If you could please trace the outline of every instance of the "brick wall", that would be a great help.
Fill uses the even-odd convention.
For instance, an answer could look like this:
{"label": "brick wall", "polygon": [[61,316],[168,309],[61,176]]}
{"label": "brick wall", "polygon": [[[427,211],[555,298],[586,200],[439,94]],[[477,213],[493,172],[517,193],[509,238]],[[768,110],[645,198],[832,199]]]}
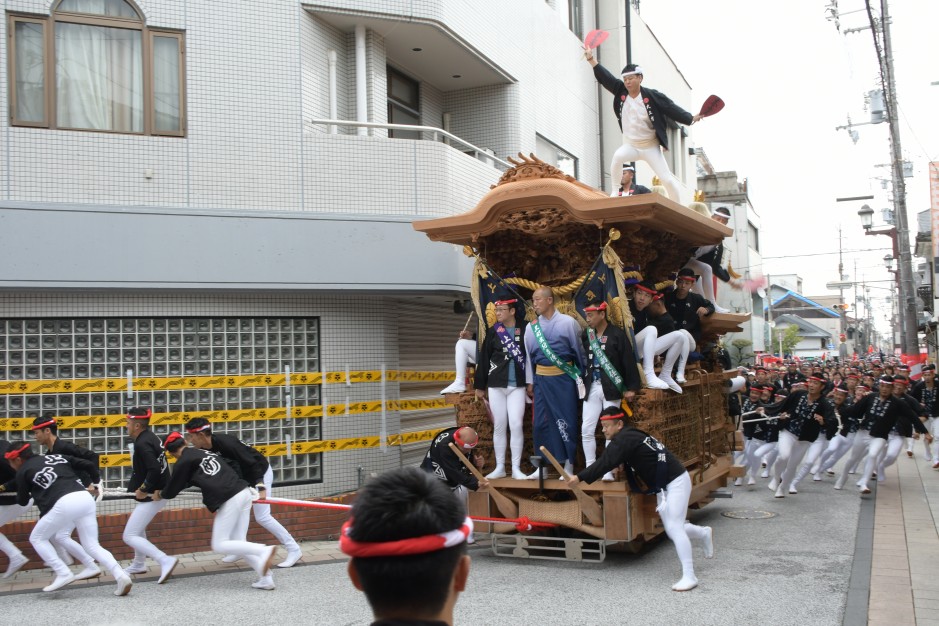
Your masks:
{"label": "brick wall", "polygon": [[[165,509],[158,514],[147,528],[147,536],[155,545],[168,554],[184,554],[211,550],[211,538],[213,514],[203,507],[187,509]],[[300,542],[338,539],[339,529],[348,517],[347,510],[327,509],[313,509],[305,507],[283,506],[273,506],[274,517]],[[98,516],[99,542],[120,561],[133,559],[133,550],[122,541],[122,535],[129,513]],[[36,521],[13,521],[2,527],[3,534],[27,555],[31,561],[22,569],[42,569],[44,565],[28,540]],[[248,541],[271,545],[276,541],[273,536],[255,522],[253,518],[248,533]],[[333,503],[351,504],[355,497],[354,492],[337,497],[321,500]],[[8,561],[4,558],[0,567],[5,569]]]}

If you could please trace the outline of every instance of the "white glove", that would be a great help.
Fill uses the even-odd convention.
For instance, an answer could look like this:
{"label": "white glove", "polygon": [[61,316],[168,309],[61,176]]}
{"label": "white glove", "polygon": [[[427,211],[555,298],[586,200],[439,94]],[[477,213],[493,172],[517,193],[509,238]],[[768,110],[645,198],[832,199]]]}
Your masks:
{"label": "white glove", "polygon": [[102,501],[104,493],[103,490],[102,483],[92,484],[97,490],[97,495],[95,499],[96,503]]}
{"label": "white glove", "polygon": [[251,499],[252,501],[256,501],[260,499],[259,491],[254,487],[249,487],[249,491],[251,495]]}

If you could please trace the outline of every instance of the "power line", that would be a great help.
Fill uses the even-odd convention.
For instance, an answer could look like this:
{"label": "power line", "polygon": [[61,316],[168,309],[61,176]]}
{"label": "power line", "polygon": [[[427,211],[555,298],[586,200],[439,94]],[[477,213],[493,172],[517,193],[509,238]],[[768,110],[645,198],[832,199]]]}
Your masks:
{"label": "power line", "polygon": [[[789,254],[782,256],[762,256],[762,260],[773,259],[784,259],[802,257],[808,257],[839,254],[839,251],[833,251],[831,252],[808,253],[804,254]],[[884,248],[869,248],[845,250],[843,251],[849,253],[856,252],[881,251],[888,250],[892,251],[892,248],[882,247]]]}

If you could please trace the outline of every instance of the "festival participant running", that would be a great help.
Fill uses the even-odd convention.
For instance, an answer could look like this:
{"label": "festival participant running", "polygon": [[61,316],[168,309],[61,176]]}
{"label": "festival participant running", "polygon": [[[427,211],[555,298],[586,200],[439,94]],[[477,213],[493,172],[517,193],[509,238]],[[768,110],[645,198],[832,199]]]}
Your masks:
{"label": "festival participant running", "polygon": [[246,541],[252,499],[253,495],[246,482],[239,478],[233,469],[216,454],[196,448],[187,447],[183,436],[178,432],[171,432],[164,440],[164,449],[177,460],[169,482],[157,497],[173,500],[185,487],[194,486],[201,490],[203,503],[209,511],[215,514],[212,530],[211,549],[216,553],[240,555],[261,578],[252,584],[253,588],[268,590],[276,589],[270,567],[276,552],[276,547]]}
{"label": "festival participant running", "polygon": [[[902,419],[898,420],[888,436],[888,442],[877,469],[878,475],[878,482],[885,480],[885,468],[895,463],[906,440],[912,441],[920,436],[913,433],[914,427],[920,433],[925,434],[929,433],[929,429],[925,426],[925,421],[928,414],[928,409],[907,392],[909,385],[909,379],[904,375],[897,375],[894,379],[894,385],[893,392],[895,396],[902,399],[917,416],[915,420],[909,421]],[[922,429],[915,427],[922,425]],[[930,442],[926,441],[927,448]]]}
{"label": "festival participant running", "polygon": [[[587,354],[587,366],[584,378],[588,391],[583,407],[581,435],[586,467],[592,465],[596,459],[596,429],[601,409],[621,406],[622,400],[631,401],[641,386],[634,349],[624,331],[607,321],[607,302],[591,301],[584,309],[588,327],[583,332],[581,339],[584,350]],[[603,475],[603,481],[615,481],[612,472]]]}
{"label": "festival participant running", "polygon": [[[936,364],[930,364],[923,367],[922,379],[916,383],[910,394],[927,409],[927,418],[925,422],[928,431],[935,436],[939,436],[939,394],[935,383],[936,371]],[[932,447],[924,439],[925,453],[925,460],[933,464],[934,468],[939,468],[939,445]],[[907,451],[912,457],[913,446],[911,438]]]}
{"label": "festival participant running", "polygon": [[[756,484],[756,473],[751,466],[751,458],[756,449],[765,442],[765,432],[763,428],[764,422],[753,422],[745,423],[749,420],[759,419],[757,412],[762,403],[760,399],[763,388],[756,384],[750,386],[748,396],[741,404],[740,411],[744,422],[741,426],[743,441],[743,454],[744,464],[747,469],[746,474],[748,486]],[[735,480],[735,486],[740,486],[742,482],[742,477]],[[756,468],[759,469],[758,458]],[[761,436],[756,438],[758,431]]]}
{"label": "festival participant running", "polygon": [[[680,202],[679,182],[669,169],[662,151],[668,149],[667,128],[670,122],[690,125],[700,120],[701,115],[693,115],[680,108],[662,92],[641,86],[643,79],[643,69],[634,63],[624,66],[620,80],[598,63],[590,49],[585,47],[584,56],[593,68],[594,76],[603,87],[613,94],[613,109],[623,134],[623,145],[615,151],[610,167],[611,185],[620,176],[624,164],[639,159],[646,161],[666,188],[671,201]],[[619,193],[615,191],[610,195],[615,197]]]}
{"label": "festival participant running", "polygon": [[[566,473],[572,473],[577,444],[578,400],[586,397],[586,390],[581,376],[584,360],[580,338],[581,328],[573,318],[556,310],[553,291],[547,287],[540,287],[534,291],[532,299],[537,320],[528,325],[524,334],[529,366],[526,370],[527,394],[533,398],[533,439],[535,451],[544,445],[558,461],[565,464]],[[538,469],[527,478],[538,479]]]}
{"label": "festival participant running", "polygon": [[[57,424],[54,414],[46,413],[39,417],[35,418],[31,429],[33,436],[37,443],[46,448],[47,453],[70,456],[83,459],[99,467],[99,455],[95,452],[58,437]],[[76,575],[75,580],[85,580],[99,577],[101,572],[92,556],[77,542],[71,536],[75,528],[74,524],[62,526],[51,541],[60,559],[67,565],[71,565],[74,559],[82,563],[83,569]],[[78,475],[83,484],[100,481],[92,481],[90,473],[79,471]]]}
{"label": "festival participant running", "polygon": [[487,332],[480,349],[480,367],[476,368],[474,380],[475,395],[482,400],[488,398],[493,420],[493,447],[496,465],[487,478],[492,479],[506,477],[505,458],[507,443],[507,428],[511,433],[511,457],[512,479],[526,479],[520,467],[524,445],[523,422],[526,401],[525,372],[527,366],[522,339],[526,324],[516,325],[517,299],[505,298],[494,302],[496,322]]}
{"label": "festival participant running", "polygon": [[[94,493],[98,492],[95,483],[101,483],[98,467],[91,462],[81,458],[55,454],[34,455],[29,443],[13,442],[4,457],[17,472],[17,503],[25,507],[32,498],[40,512],[40,518],[30,535],[30,541],[36,552],[56,574],[54,581],[42,590],[48,592],[55,591],[75,581],[76,577],[59,557],[50,539],[64,528],[76,528],[83,548],[112,573],[117,583],[116,596],[124,596],[132,589],[132,582],[111,553],[99,545]],[[80,472],[91,477],[92,484],[84,487],[79,477]]]}
{"label": "festival participant running", "polygon": [[164,487],[170,476],[161,440],[149,429],[149,421],[152,414],[150,409],[134,407],[127,412],[126,430],[134,443],[134,453],[132,457],[132,473],[127,483],[127,491],[134,494],[136,505],[128,519],[123,534],[123,541],[134,550],[134,559],[124,572],[128,574],[142,574],[148,571],[146,560],[148,556],[160,565],[161,573],[157,584],[162,584],[170,577],[178,562],[177,558],[166,554],[147,539],[146,528],[166,504],[166,500],[153,500],[153,494]]}
{"label": "festival participant running", "polygon": [[[851,455],[834,485],[834,489],[842,489],[846,481],[850,469],[864,456],[865,464],[857,484],[859,491],[862,495],[871,493],[868,483],[881,453],[886,446],[888,437],[900,418],[925,429],[916,414],[904,401],[893,394],[893,376],[884,376],[879,379],[878,392],[867,395],[851,407],[842,412],[859,420],[860,426],[851,450]],[[869,435],[865,431],[869,426]],[[928,440],[933,439],[927,434]]]}
{"label": "festival participant running", "polygon": [[811,443],[815,441],[825,424],[835,420],[830,403],[821,395],[825,382],[823,378],[812,376],[807,381],[808,391],[794,391],[781,402],[763,408],[766,414],[772,416],[778,416],[783,425],[779,433],[778,454],[774,469],[774,477],[768,485],[775,493],[775,498],[784,498],[787,492],[796,493],[790,487],[798,467]]}
{"label": "festival participant running", "polygon": [[[3,456],[10,450],[10,443],[5,440],[0,440],[0,529],[4,525],[19,517],[27,511],[29,505],[23,507],[15,502],[16,491],[16,472]],[[8,566],[1,578],[9,578],[22,568],[29,560],[16,545],[0,533],[0,548],[8,557]]]}
{"label": "festival participant running", "polygon": [[[203,418],[193,418],[186,423],[187,438],[195,447],[215,453],[232,462],[240,477],[258,489],[261,498],[272,497],[273,471],[268,461],[261,452],[243,442],[235,436],[213,432],[209,421]],[[287,558],[277,566],[283,568],[291,567],[299,561],[302,555],[300,547],[288,531],[271,514],[271,506],[267,504],[254,504],[252,508],[255,519],[260,525],[274,535],[287,551]],[[233,562],[238,560],[238,555],[227,555],[222,561]]]}
{"label": "festival participant running", "polygon": [[[603,453],[596,463],[571,478],[570,487],[582,482],[591,483],[622,464],[632,492],[657,495],[657,508],[667,535],[673,541],[682,567],[682,578],[671,587],[675,591],[687,591],[697,586],[699,580],[695,577],[690,539],[702,542],[705,558],[713,558],[712,528],[693,525],[686,520],[691,490],[691,480],[681,461],[652,436],[626,423],[626,416],[620,408],[607,408],[602,411],[600,417],[602,428],[608,443]],[[648,488],[643,491],[635,479],[637,475]]]}
{"label": "festival participant running", "polygon": [[453,625],[454,607],[460,593],[465,590],[471,559],[466,553],[466,541],[472,533],[473,524],[459,501],[438,481],[411,466],[388,471],[371,480],[359,491],[348,521],[342,526],[339,548],[351,558],[346,570],[355,588],[364,592],[375,618],[373,625]]}

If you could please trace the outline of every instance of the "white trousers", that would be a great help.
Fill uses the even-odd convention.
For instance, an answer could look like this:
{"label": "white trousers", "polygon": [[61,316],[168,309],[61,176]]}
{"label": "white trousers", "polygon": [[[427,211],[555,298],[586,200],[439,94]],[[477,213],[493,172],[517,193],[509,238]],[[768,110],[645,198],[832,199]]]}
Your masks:
{"label": "white trousers", "polygon": [[835,486],[837,488],[843,487],[851,470],[861,461],[867,453],[871,438],[868,430],[858,430],[854,435],[853,441],[851,443],[850,450],[842,472],[836,481]]}
{"label": "white trousers", "polygon": [[642,366],[647,378],[654,374],[654,359],[657,354],[665,353],[665,359],[661,371],[663,376],[670,377],[673,368],[680,361],[679,377],[684,379],[684,364],[687,360],[690,348],[688,338],[680,332],[672,332],[659,337],[657,329],[653,325],[649,325],[636,335],[637,347],[642,358]]}
{"label": "white trousers", "polygon": [[850,449],[856,433],[850,433],[846,436],[841,435],[840,432],[829,442],[827,449],[822,455],[819,470],[821,472],[832,468]]}
{"label": "white trousers", "polygon": [[[28,509],[28,507],[14,504],[0,506],[0,528],[24,514]],[[9,559],[22,554],[21,550],[0,532],[0,551],[6,554]]]}
{"label": "white trousers", "polygon": [[903,447],[905,438],[896,433],[890,433],[888,436],[887,444],[882,451],[880,459],[877,468],[879,482],[884,480],[885,468],[895,463]]}
{"label": "white trousers", "polygon": [[126,523],[122,539],[129,546],[135,550],[133,565],[144,566],[148,556],[157,561],[168,556],[147,539],[146,528],[153,519],[166,505],[167,500],[160,500],[151,502],[137,502]]}
{"label": "white trousers", "polygon": [[772,468],[772,460],[774,460],[778,449],[778,442],[765,442],[761,440],[753,439],[751,445],[747,462],[748,472],[751,478],[756,479],[760,474],[761,463],[764,456],[769,456],[770,460],[767,465]]}
{"label": "white trousers", "polygon": [[[924,458],[931,461],[933,457],[932,445],[923,438],[922,439],[925,451]],[[934,429],[934,423],[937,418],[930,417],[925,420],[924,425],[926,428],[927,432],[932,433]],[[914,451],[914,444],[916,440],[911,437],[906,438],[907,444],[906,449],[909,453]]]}
{"label": "white trousers", "polygon": [[252,498],[247,487],[228,500],[216,511],[213,523],[211,545],[212,550],[221,554],[241,556],[260,576],[264,576],[262,557],[266,554],[267,546],[246,541]]}
{"label": "white trousers", "polygon": [[[861,476],[856,485],[862,490],[868,488],[868,482],[880,459],[882,452],[886,449],[888,441],[879,437],[871,437],[867,447],[867,451]],[[902,438],[899,439],[902,445]],[[878,473],[878,478],[882,475]]]}
{"label": "white trousers", "polygon": [[828,446],[828,441],[826,435],[822,432],[815,441],[810,444],[792,482],[791,486],[794,487],[807,475],[813,466],[819,459]]}
{"label": "white trousers", "polygon": [[939,462],[939,417],[937,417],[932,419],[932,426],[931,433],[934,437],[933,454],[932,460],[934,464]]}
{"label": "white trousers", "polygon": [[671,172],[665,159],[662,148],[658,143],[648,148],[637,148],[630,143],[624,135],[624,143],[614,153],[610,167],[611,177],[611,183],[615,190],[622,175],[622,170],[625,163],[642,160],[647,163],[665,187],[671,200],[681,204],[679,182]]}
{"label": "white trousers", "polygon": [[98,538],[98,529],[96,516],[95,499],[86,491],[79,491],[66,494],[57,501],[51,510],[38,520],[30,536],[30,542],[44,562],[58,575],[65,576],[70,575],[70,570],[59,557],[51,542],[52,537],[64,528],[68,528],[73,524],[77,530],[82,547],[96,560],[116,578],[123,574],[119,565],[110,552],[99,545]]}
{"label": "white trousers", "polygon": [[714,292],[713,271],[710,265],[697,259],[691,259],[686,263],[685,267],[692,269],[699,276],[692,290],[702,295],[713,304],[716,304],[716,295]]}
{"label": "white trousers", "polygon": [[779,431],[778,454],[774,468],[776,481],[784,489],[788,489],[792,482],[798,467],[812,442],[798,440],[796,436],[784,429]]}
{"label": "white trousers", "polygon": [[488,388],[488,398],[493,418],[493,445],[496,463],[496,467],[504,467],[507,444],[507,427],[510,432],[511,440],[511,465],[513,469],[519,469],[524,445],[523,422],[526,401],[526,388],[522,386],[501,388],[492,387]]}
{"label": "white trousers", "polygon": [[593,381],[587,397],[584,401],[582,417],[582,445],[584,450],[585,462],[587,468],[596,461],[596,429],[600,414],[603,409],[620,406],[617,402],[607,400],[604,396],[601,381]]}
{"label": "white trousers", "polygon": [[476,341],[469,339],[460,339],[456,342],[455,351],[455,361],[456,381],[461,382],[465,380],[468,363],[476,364]]}
{"label": "white trousers", "polygon": [[[255,520],[264,528],[274,536],[289,551],[294,551],[299,550],[299,546],[287,529],[274,518],[271,513],[271,505],[267,504],[254,504],[252,508]],[[263,483],[266,488],[266,497],[273,497],[272,491],[273,479],[273,470],[269,465],[263,477]]]}
{"label": "white trousers", "polygon": [[687,512],[691,491],[691,482],[689,474],[685,472],[668,484],[665,491],[657,494],[657,508],[667,536],[672,540],[681,563],[683,578],[695,579],[692,554],[691,540],[703,540],[706,536],[706,530],[687,521]]}

